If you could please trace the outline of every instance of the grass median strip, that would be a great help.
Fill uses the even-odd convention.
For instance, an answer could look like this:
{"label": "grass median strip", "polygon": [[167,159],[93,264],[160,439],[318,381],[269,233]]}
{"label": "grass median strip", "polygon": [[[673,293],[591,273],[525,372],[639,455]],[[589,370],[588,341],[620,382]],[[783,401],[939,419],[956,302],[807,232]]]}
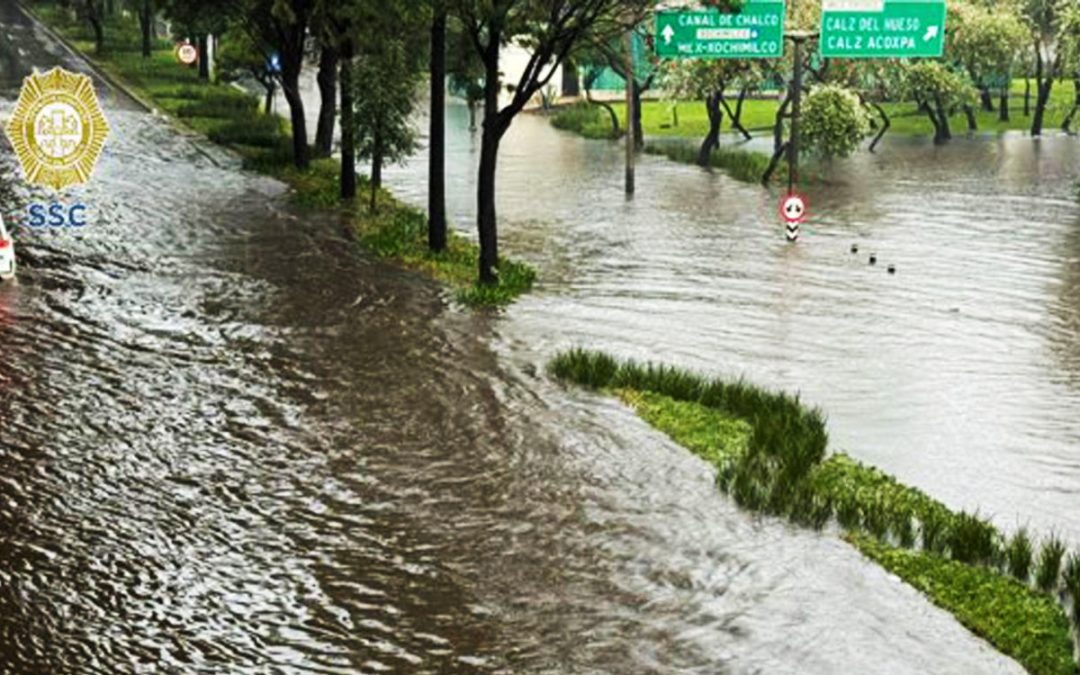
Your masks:
{"label": "grass median strip", "polygon": [[[447,250],[435,254],[428,249],[426,214],[399,201],[386,190],[380,191],[375,212],[360,203],[345,204],[338,198],[339,160],[314,160],[308,170],[298,170],[291,165],[291,142],[288,123],[276,115],[260,112],[257,98],[232,86],[200,80],[197,70],[177,63],[171,42],[156,39],[151,57],[141,56],[141,38],[135,18],[116,15],[106,19],[104,51],[95,54],[92,34],[84,22],[75,21],[70,12],[55,4],[34,4],[33,13],[102,70],[131,90],[139,99],[162,110],[215,143],[228,147],[243,158],[245,167],[280,179],[293,189],[293,200],[303,207],[340,209],[350,215],[359,243],[378,256],[427,275],[450,286],[456,300],[468,306],[503,306],[531,289],[536,277],[535,270],[526,264],[503,258],[498,266],[499,282],[494,285],[477,284],[478,246],[454,231],[448,232]],[[360,194],[367,190],[367,179],[359,177]]]}
{"label": "grass median strip", "polygon": [[[1080,597],[1080,555],[1065,556],[1065,548],[1053,535],[1044,543],[1034,568],[1037,585],[1030,585],[1033,549],[1028,541],[1026,565],[1023,560],[1023,542],[1012,543],[978,513],[954,512],[932,497],[842,453],[826,454],[827,438],[823,413],[803,405],[796,395],[770,391],[739,380],[710,379],[668,366],[621,361],[605,353],[576,349],[557,354],[548,369],[558,379],[618,396],[646,421],[716,467],[718,485],[744,508],[785,517],[799,524],[819,528],[836,519],[856,547],[957,616],[962,623],[1033,673],[1077,673],[1068,620],[1057,598]],[[1080,627],[1080,612],[1074,612],[1074,621]]]}

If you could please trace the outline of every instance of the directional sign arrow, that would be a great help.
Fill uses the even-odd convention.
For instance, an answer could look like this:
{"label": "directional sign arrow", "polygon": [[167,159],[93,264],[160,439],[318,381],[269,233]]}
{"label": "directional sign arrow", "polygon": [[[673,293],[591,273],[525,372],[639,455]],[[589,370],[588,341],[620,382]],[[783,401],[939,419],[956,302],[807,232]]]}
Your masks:
{"label": "directional sign arrow", "polygon": [[664,29],[662,33],[666,44],[670,44],[674,36],[675,32],[671,25],[669,23]]}
{"label": "directional sign arrow", "polygon": [[937,37],[940,28],[936,25],[928,26],[925,34],[922,41],[929,41]]}

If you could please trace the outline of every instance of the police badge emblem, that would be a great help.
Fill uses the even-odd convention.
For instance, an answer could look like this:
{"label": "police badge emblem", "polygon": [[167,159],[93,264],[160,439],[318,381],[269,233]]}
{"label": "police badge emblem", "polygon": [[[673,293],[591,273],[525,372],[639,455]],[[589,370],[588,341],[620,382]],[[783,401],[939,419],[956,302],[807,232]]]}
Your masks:
{"label": "police badge emblem", "polygon": [[57,67],[44,73],[34,73],[25,79],[13,113],[5,129],[29,183],[51,187],[58,192],[71,185],[85,183],[89,180],[109,131],[109,127],[101,109],[91,80],[88,76],[69,72]]}

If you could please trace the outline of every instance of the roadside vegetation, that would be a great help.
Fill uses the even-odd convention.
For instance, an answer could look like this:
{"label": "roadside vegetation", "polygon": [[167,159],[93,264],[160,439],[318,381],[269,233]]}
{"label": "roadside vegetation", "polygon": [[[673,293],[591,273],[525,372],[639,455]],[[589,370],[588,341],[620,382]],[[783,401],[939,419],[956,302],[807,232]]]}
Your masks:
{"label": "roadside vegetation", "polygon": [[200,78],[198,70],[178,64],[170,40],[153,40],[150,57],[142,57],[140,28],[134,19],[115,15],[104,20],[102,48],[98,51],[92,30],[57,4],[37,3],[32,11],[101,69],[124,84],[141,101],[171,115],[187,127],[240,154],[247,168],[276,177],[292,187],[292,200],[305,207],[338,209],[350,215],[359,243],[379,257],[422,272],[450,286],[457,301],[469,306],[502,306],[531,289],[536,273],[529,265],[506,259],[500,264],[498,283],[480,284],[475,280],[479,247],[451,230],[442,251],[432,251],[428,244],[428,225],[425,213],[400,202],[384,189],[371,190],[370,178],[359,177],[359,190],[373,195],[372,200],[342,200],[339,195],[340,160],[327,158],[316,159],[303,168],[294,166],[290,124],[277,115],[261,112],[259,99],[235,87]]}
{"label": "roadside vegetation", "polygon": [[1036,549],[1025,529],[1008,538],[978,513],[955,512],[917,489],[903,485],[890,476],[841,453],[827,454],[828,439],[822,412],[803,405],[796,396],[766,390],[743,381],[709,379],[667,366],[620,361],[602,352],[573,350],[557,354],[548,368],[557,379],[615,395],[632,407],[643,419],[716,467],[718,486],[744,508],[786,518],[804,526],[822,528],[834,521],[849,533],[848,540],[867,555],[916,588],[1033,673],[1078,673],[1066,609],[1072,607],[1073,626],[1080,630],[1080,611],[1075,600],[1080,597],[1080,554],[1068,554],[1059,538],[1049,535]]}

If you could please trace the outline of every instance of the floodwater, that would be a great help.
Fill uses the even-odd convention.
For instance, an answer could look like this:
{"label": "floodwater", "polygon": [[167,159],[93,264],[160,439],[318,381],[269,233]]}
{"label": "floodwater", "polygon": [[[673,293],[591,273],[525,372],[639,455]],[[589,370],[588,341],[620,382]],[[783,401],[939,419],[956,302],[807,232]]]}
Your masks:
{"label": "floodwater", "polygon": [[[836,437],[862,457],[889,446],[883,430],[921,412],[918,394],[889,360],[930,352],[934,329],[957,341],[980,316],[981,285],[952,270],[929,288],[916,283],[933,258],[899,244],[921,222],[910,202],[890,237],[861,216],[853,194],[837,187],[831,212],[851,216],[842,234],[824,226],[797,248],[782,247],[765,219],[738,213],[761,200],[756,190],[661,162],[645,163],[639,200],[627,205],[618,193],[616,152],[556,134],[537,120],[523,119],[506,148],[502,188],[507,248],[539,261],[545,281],[536,294],[500,316],[455,310],[438,286],[359,254],[334,219],[293,212],[276,182],[239,171],[236,160],[101,89],[112,134],[92,183],[71,193],[91,206],[86,229],[37,231],[18,224],[26,202],[50,197],[25,188],[7,144],[0,148],[0,206],[17,231],[20,279],[0,292],[0,672],[859,672],[926,673],[1019,672],[1019,668],[837,539],[742,513],[714,489],[710,468],[656,434],[616,403],[554,386],[539,368],[554,349],[579,342],[802,388],[810,400],[829,405]],[[32,66],[82,68],[4,0],[0,2],[0,118],[9,114],[19,82]],[[1001,252],[999,264],[1010,267],[1003,317],[1026,324],[1043,313],[1008,309],[1020,297],[1061,307],[1065,290],[1051,286],[1035,299],[1038,276]],[[887,308],[903,312],[924,331],[905,342],[898,323],[875,358],[850,346],[852,327],[884,317]],[[451,184],[456,217],[467,220],[470,141],[459,125],[454,135]],[[902,270],[893,278],[844,257],[851,237],[872,243]],[[959,280],[970,297],[939,316],[911,299]],[[879,379],[892,377],[892,413],[853,423]],[[1014,196],[1013,214],[1068,213],[1061,195],[1040,210]],[[394,173],[395,187],[416,198],[420,163]],[[936,461],[918,437],[903,446],[912,467]],[[919,368],[947,379],[975,358],[956,346],[964,364]],[[1007,502],[1033,516],[1045,496],[1031,486],[1027,501]],[[822,354],[855,379],[823,378]],[[1052,237],[1051,226],[1015,239],[1033,256],[1036,236]],[[940,468],[918,483],[945,498]],[[1035,472],[1017,458],[1009,472],[1018,485]],[[973,340],[981,358],[1016,352]],[[1042,383],[1031,373],[1024,393],[1041,401]],[[1077,354],[1063,345],[1056,352],[1061,373]],[[509,193],[532,184],[528,211]],[[965,203],[978,204],[1003,198],[999,187]],[[952,195],[982,185],[958,181]],[[1053,427],[1064,444],[1068,419]],[[996,415],[1022,405],[1001,400]]]}

